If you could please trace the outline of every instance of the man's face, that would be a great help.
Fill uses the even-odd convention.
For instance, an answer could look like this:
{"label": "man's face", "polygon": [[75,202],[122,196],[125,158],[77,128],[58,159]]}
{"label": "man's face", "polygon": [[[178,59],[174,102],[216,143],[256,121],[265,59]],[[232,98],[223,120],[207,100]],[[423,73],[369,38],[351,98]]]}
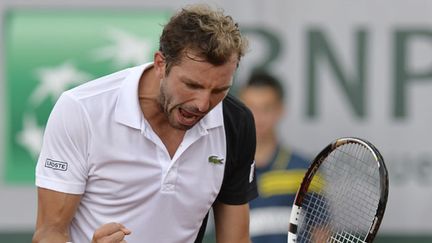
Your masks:
{"label": "man's face", "polygon": [[207,62],[197,61],[200,58],[192,56],[193,58],[184,57],[180,64],[172,66],[168,74],[162,74],[159,102],[172,127],[183,130],[191,129],[197,123],[226,96],[232,84],[232,79],[238,63],[237,58],[234,54],[230,61],[220,66],[215,66]]}
{"label": "man's face", "polygon": [[264,87],[251,86],[244,89],[240,92],[240,98],[244,103],[252,112],[254,116],[256,128],[257,139],[263,138],[273,134],[282,115],[283,111],[283,103],[279,100],[275,90],[269,87]]}

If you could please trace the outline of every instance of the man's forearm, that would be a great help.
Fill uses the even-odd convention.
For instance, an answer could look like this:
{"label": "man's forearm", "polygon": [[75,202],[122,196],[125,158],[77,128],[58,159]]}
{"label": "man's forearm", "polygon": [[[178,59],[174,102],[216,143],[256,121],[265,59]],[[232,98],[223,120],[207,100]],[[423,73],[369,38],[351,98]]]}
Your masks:
{"label": "man's forearm", "polygon": [[68,232],[64,232],[59,230],[51,229],[45,229],[47,230],[39,229],[41,230],[36,230],[34,234],[32,239],[32,243],[43,243],[62,242],[68,242],[69,240],[69,236]]}

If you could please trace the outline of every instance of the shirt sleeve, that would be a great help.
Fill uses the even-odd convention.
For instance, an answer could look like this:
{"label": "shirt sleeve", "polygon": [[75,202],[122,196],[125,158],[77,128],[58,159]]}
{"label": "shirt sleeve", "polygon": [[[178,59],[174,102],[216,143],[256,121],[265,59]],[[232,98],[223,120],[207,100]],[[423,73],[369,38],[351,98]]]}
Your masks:
{"label": "shirt sleeve", "polygon": [[66,193],[77,194],[83,194],[87,178],[87,161],[89,145],[90,133],[88,118],[83,108],[77,100],[65,91],[56,103],[50,115],[45,129],[42,148],[36,167],[36,186]]}
{"label": "shirt sleeve", "polygon": [[255,172],[255,160],[254,160],[256,145],[256,137],[254,120],[251,112],[242,104],[238,101],[231,98],[234,104],[231,109],[227,100],[226,111],[224,114],[226,135],[227,139],[227,162],[222,187],[217,199],[222,202],[227,204],[236,205],[244,204],[257,197],[258,196]]}

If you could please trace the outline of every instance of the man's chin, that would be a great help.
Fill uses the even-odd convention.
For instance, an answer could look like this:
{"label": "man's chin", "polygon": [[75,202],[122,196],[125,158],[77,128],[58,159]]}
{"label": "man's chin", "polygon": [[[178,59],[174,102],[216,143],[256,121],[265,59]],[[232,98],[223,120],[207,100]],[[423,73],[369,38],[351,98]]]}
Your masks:
{"label": "man's chin", "polygon": [[172,127],[176,129],[185,131],[191,129],[195,124],[196,126],[196,123],[194,124],[189,125],[183,124],[177,121],[170,121],[171,128]]}
{"label": "man's chin", "polygon": [[174,126],[173,127],[179,130],[187,131],[188,130],[192,128],[194,126],[188,126],[180,124],[177,124]]}

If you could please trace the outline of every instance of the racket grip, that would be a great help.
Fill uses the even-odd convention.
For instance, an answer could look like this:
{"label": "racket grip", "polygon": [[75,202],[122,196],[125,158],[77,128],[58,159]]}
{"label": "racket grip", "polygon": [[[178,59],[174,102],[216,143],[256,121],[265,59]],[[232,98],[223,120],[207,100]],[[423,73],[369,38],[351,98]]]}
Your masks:
{"label": "racket grip", "polygon": [[301,207],[294,204],[292,208],[290,218],[288,232],[288,243],[295,243],[297,238],[297,227],[301,211]]}

